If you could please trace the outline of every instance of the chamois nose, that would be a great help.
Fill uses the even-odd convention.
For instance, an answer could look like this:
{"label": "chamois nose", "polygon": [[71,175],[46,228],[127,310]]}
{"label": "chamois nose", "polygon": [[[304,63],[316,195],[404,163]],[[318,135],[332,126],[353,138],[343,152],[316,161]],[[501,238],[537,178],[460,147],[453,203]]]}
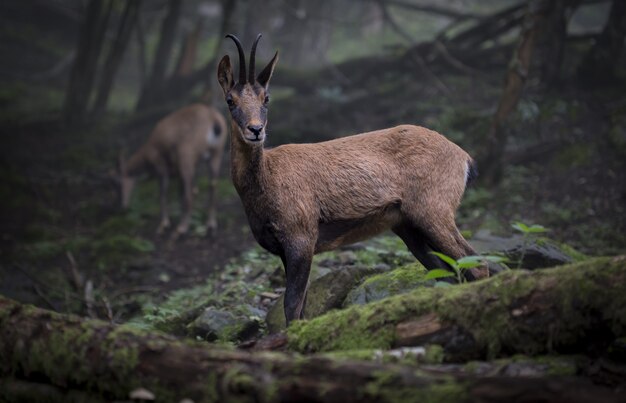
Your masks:
{"label": "chamois nose", "polygon": [[257,136],[257,137],[260,136],[261,132],[263,128],[263,125],[249,125],[248,127],[247,125],[248,130]]}

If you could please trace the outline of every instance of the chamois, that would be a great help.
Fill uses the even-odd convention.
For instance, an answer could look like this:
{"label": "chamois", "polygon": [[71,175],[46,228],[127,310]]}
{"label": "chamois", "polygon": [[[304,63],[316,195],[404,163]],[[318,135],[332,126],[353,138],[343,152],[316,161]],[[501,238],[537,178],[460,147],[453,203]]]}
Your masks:
{"label": "chamois", "polygon": [[239,57],[239,78],[235,83],[229,56],[225,55],[220,61],[217,74],[231,115],[231,176],[245,209],[252,232],[258,243],[270,252],[280,256],[285,268],[286,280],[284,310],[287,323],[302,318],[311,263],[314,254],[366,239],[390,229],[401,238],[415,257],[428,269],[446,266],[429,251],[439,251],[456,259],[475,253],[460,233],[455,223],[455,213],[468,182],[476,173],[474,161],[466,152],[437,132],[422,127],[406,125],[310,144],[288,144],[264,150],[269,96],[268,85],[278,59],[278,51],[266,67],[255,78],[255,54],[260,34],[251,48],[249,72],[246,76],[245,56],[241,43],[235,36],[228,34],[237,46]]}
{"label": "chamois", "polygon": [[209,201],[207,227],[210,234],[214,234],[217,228],[215,191],[225,144],[227,126],[224,116],[213,107],[198,102],[172,112],[157,123],[148,140],[127,160],[120,156],[119,167],[120,175],[121,201],[123,209],[128,207],[137,176],[146,171],[150,171],[159,177],[161,218],[156,234],[162,234],[170,225],[167,203],[167,193],[170,176],[176,172],[181,177],[184,211],[179,224],[171,236],[172,241],[188,231],[193,202],[193,180],[198,161],[203,158],[209,159]]}

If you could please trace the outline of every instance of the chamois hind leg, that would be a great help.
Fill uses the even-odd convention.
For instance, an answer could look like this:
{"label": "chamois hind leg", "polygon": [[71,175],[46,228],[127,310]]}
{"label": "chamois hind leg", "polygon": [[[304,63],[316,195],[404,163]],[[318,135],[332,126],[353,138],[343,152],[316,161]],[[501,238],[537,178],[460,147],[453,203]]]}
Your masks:
{"label": "chamois hind leg", "polygon": [[313,246],[306,243],[295,240],[291,240],[289,244],[285,246],[281,258],[285,267],[286,279],[286,286],[284,302],[284,310],[287,326],[294,320],[299,319],[303,319],[304,311],[304,306],[306,298],[309,276],[313,255]]}
{"label": "chamois hind leg", "polygon": [[[477,255],[472,246],[463,238],[454,221],[454,217],[443,217],[441,216],[430,225],[426,225],[422,226],[427,242],[434,250],[445,254],[456,260],[469,255]],[[475,269],[468,270],[464,272],[465,278],[470,281],[480,278],[488,276],[486,265],[484,268],[480,267]]]}
{"label": "chamois hind leg", "polygon": [[170,226],[170,222],[168,208],[168,200],[167,202],[169,183],[169,171],[165,163],[157,163],[154,164],[159,180],[160,206],[160,214],[161,216],[159,225],[157,229],[157,235],[160,235],[164,233],[166,229]]}
{"label": "chamois hind leg", "polygon": [[162,235],[170,225],[167,202],[167,196],[169,184],[169,175],[163,175],[159,177],[160,195],[160,202],[161,218],[160,223],[157,229],[157,235]]}
{"label": "chamois hind leg", "polygon": [[445,264],[437,257],[429,252],[433,251],[429,246],[423,234],[414,226],[405,223],[393,228],[392,231],[401,238],[409,250],[420,263],[429,270],[437,268],[445,268]]}

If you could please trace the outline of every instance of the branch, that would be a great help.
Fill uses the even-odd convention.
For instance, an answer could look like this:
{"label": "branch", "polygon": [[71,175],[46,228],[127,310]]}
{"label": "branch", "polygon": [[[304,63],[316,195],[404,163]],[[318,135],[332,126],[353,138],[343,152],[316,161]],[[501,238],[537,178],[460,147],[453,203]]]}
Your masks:
{"label": "branch", "polygon": [[125,401],[139,392],[158,401],[169,402],[191,401],[330,402],[460,401],[518,401],[521,396],[530,396],[528,401],[554,402],[559,401],[580,402],[589,401],[618,402],[620,397],[607,388],[594,385],[584,379],[572,377],[551,377],[533,378],[441,373],[432,369],[370,362],[323,356],[303,357],[298,355],[266,352],[252,353],[197,343],[186,343],[159,333],[152,333],[132,328],[115,326],[96,320],[81,320],[73,316],[57,314],[0,297],[0,401],[44,401],[55,402],[78,401]]}
{"label": "branch", "polygon": [[414,11],[435,14],[450,18],[457,20],[476,19],[481,19],[486,16],[472,13],[461,12],[454,10],[433,5],[427,5],[417,4],[403,0],[382,0],[387,4],[391,6],[398,7]]}

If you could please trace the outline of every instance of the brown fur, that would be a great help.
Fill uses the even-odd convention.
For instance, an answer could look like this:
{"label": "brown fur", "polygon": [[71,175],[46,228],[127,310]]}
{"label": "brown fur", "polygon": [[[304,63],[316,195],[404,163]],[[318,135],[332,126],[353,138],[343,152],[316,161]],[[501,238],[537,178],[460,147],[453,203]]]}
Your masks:
{"label": "brown fur", "polygon": [[215,188],[227,135],[225,119],[221,113],[214,108],[203,104],[192,104],[171,113],[158,122],[147,141],[126,161],[121,161],[122,203],[124,207],[128,205],[136,176],[148,169],[157,175],[160,181],[161,221],[157,232],[161,234],[170,224],[167,203],[167,191],[170,176],[174,173],[178,174],[182,183],[184,203],[184,212],[178,227],[172,235],[174,239],[187,231],[193,204],[193,195],[192,186],[197,164],[201,158],[209,158],[210,185],[209,190],[209,211],[207,229],[215,231],[217,224],[215,209]]}
{"label": "brown fur", "polygon": [[[229,57],[225,56],[219,64],[218,76],[227,100],[231,99],[231,176],[242,200],[255,238],[265,248],[281,257],[285,266],[287,281],[285,300],[286,322],[302,317],[312,255],[368,238],[389,229],[401,237],[413,254],[428,268],[444,267],[442,263],[428,252],[435,249],[457,259],[475,252],[458,231],[455,222],[455,213],[465,189],[471,158],[467,153],[438,133],[422,127],[405,125],[314,144],[290,144],[267,150],[263,149],[264,129],[256,142],[249,124],[261,120],[263,128],[267,121],[259,118],[269,79],[252,83],[234,83]],[[272,72],[277,57],[268,66]]]}

